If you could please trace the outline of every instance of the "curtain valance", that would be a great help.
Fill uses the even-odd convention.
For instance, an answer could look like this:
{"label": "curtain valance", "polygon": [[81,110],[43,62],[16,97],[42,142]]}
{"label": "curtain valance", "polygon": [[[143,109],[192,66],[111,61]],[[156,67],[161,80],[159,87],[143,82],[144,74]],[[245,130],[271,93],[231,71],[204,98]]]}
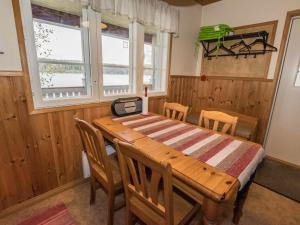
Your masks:
{"label": "curtain valance", "polygon": [[90,0],[90,2],[92,9],[98,12],[102,13],[106,12],[110,12],[115,15],[123,16],[127,16],[131,21],[136,21],[144,25],[148,25],[153,26],[162,31],[172,33],[178,34],[179,18],[179,11],[176,7],[172,6],[165,2],[157,0]]}

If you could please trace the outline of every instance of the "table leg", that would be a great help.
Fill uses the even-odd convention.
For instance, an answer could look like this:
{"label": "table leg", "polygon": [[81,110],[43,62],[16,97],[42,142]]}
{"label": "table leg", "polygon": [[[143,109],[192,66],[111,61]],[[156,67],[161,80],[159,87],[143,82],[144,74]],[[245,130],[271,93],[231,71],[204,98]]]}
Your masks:
{"label": "table leg", "polygon": [[252,183],[254,179],[255,176],[255,172],[251,177],[247,184],[243,187],[243,189],[238,192],[235,202],[234,207],[234,212],[232,222],[237,225],[237,223],[238,225],[241,217],[242,217],[243,213],[243,208],[248,195],[249,190]]}
{"label": "table leg", "polygon": [[202,210],[203,208],[203,213],[202,224],[205,225],[218,225],[219,223],[219,213],[221,205],[221,204],[218,203],[208,198],[205,198],[203,203]]}
{"label": "table leg", "polygon": [[238,225],[241,217],[242,217],[243,213],[243,207],[247,198],[248,193],[249,191],[250,185],[244,190],[240,191],[237,196],[235,203],[234,209],[234,213],[232,221],[234,224]]}

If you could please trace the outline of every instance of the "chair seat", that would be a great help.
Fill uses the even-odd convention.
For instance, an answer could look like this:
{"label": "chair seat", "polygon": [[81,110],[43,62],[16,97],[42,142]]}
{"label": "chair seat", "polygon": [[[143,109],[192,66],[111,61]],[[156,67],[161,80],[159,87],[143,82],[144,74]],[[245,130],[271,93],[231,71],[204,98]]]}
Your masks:
{"label": "chair seat", "polygon": [[122,185],[120,186],[124,185],[122,184],[122,180],[119,166],[117,155],[116,153],[109,155],[109,157],[111,165],[112,172],[113,176],[114,184],[118,186],[118,185]]}
{"label": "chair seat", "polygon": [[[118,190],[122,188],[122,181],[119,166],[116,153],[109,155],[109,163],[111,164],[111,168],[112,172],[113,180],[115,188],[115,190]],[[92,172],[93,174],[102,185],[103,186],[106,188],[107,188],[107,179],[103,180],[106,176],[103,171],[97,164],[93,164],[92,167]]]}
{"label": "chair seat", "polygon": [[[183,222],[187,222],[190,217],[194,215],[194,213],[200,209],[200,205],[196,204],[193,204],[193,202],[189,201],[179,194],[175,192],[173,192],[173,197],[174,221],[174,225],[182,224]],[[144,220],[145,223],[150,224],[160,225],[160,224],[164,225],[165,221],[163,217],[158,216],[156,212],[150,207],[146,206],[141,200],[136,197],[132,196],[130,200],[130,205],[131,209],[140,219]],[[160,192],[160,202],[162,198],[162,195]]]}

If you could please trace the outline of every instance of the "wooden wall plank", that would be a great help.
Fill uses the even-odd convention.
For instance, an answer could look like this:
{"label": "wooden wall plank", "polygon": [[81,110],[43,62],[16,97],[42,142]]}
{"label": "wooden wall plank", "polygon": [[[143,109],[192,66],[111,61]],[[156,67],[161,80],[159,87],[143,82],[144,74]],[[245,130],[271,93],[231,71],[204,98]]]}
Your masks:
{"label": "wooden wall plank", "polygon": [[19,160],[24,158],[25,156],[24,142],[23,138],[18,138],[23,136],[20,132],[20,125],[16,105],[16,101],[14,97],[13,86],[10,78],[3,78],[0,84],[0,95],[3,96],[0,101],[1,113],[1,123],[5,130],[5,137],[8,143],[10,155],[10,160],[11,162]]}
{"label": "wooden wall plank", "polygon": [[57,155],[59,162],[60,168],[60,172],[59,176],[62,184],[64,184],[75,178],[82,177],[81,166],[81,152],[82,148],[79,135],[75,126],[73,118],[76,114],[79,118],[83,118],[83,110],[73,110],[71,111],[66,111],[51,113],[53,116],[53,124],[55,131],[57,150],[58,148]]}
{"label": "wooden wall plank", "polygon": [[[0,125],[1,139],[0,143],[1,151],[1,163],[0,167],[2,183],[4,185],[1,189],[5,194],[1,200],[3,207],[11,204],[16,201],[23,201],[33,196],[33,192],[31,184],[32,183],[30,171],[30,166],[28,163],[26,155],[27,150],[25,141],[21,129],[19,113],[18,114],[17,100],[13,78],[5,77],[1,78],[0,87],[1,93],[0,106],[1,110],[0,115]],[[11,182],[15,183],[13,187],[10,186]],[[19,191],[18,187],[23,187]]]}
{"label": "wooden wall plank", "polygon": [[47,191],[58,186],[58,182],[56,174],[52,144],[51,140],[52,136],[51,137],[49,122],[46,114],[35,115],[30,117],[31,127],[31,132],[34,142],[33,151],[31,155],[36,166],[36,170],[34,176],[38,176],[38,188],[37,193],[42,193]]}

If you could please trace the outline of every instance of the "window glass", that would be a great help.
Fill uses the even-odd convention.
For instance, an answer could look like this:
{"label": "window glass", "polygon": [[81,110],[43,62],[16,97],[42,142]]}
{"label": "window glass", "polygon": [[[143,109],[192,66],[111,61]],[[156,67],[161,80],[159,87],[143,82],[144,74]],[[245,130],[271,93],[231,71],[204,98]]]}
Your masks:
{"label": "window glass", "polygon": [[34,40],[36,49],[40,82],[40,86],[42,93],[42,98],[46,100],[68,98],[73,98],[91,95],[90,75],[88,63],[87,63],[89,59],[85,57],[84,51],[88,51],[88,46],[84,46],[83,36],[84,36],[83,32],[86,32],[86,28],[81,26],[83,19],[81,13],[81,11],[69,13],[39,5],[32,5]]}
{"label": "window glass", "polygon": [[154,88],[154,48],[153,43],[155,40],[155,35],[153,34],[149,34],[145,33],[144,40],[144,73],[143,80],[144,86],[147,86],[150,91],[155,89]]}
{"label": "window glass", "polygon": [[162,32],[152,31],[146,28],[144,35],[144,68],[143,83],[145,87],[146,85],[151,92],[164,92],[166,88],[167,69],[168,47],[168,34]]}
{"label": "window glass", "polygon": [[114,21],[104,15],[101,22],[102,34],[101,36],[102,40],[102,53],[103,75],[103,92],[104,96],[110,96],[123,95],[131,93],[132,86],[132,82],[130,70],[130,62],[129,57],[130,53],[129,30],[129,23],[121,24],[119,22],[118,17],[114,18]]}

